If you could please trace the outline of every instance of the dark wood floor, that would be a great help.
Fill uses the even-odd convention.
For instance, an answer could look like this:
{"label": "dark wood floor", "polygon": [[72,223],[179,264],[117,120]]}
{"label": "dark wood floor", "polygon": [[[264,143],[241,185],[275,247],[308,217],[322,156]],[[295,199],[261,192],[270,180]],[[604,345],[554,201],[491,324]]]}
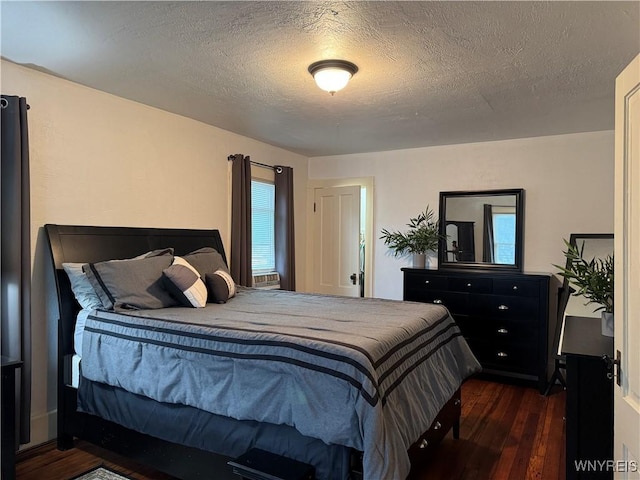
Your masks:
{"label": "dark wood floor", "polygon": [[[463,405],[460,438],[456,441],[449,434],[435,452],[433,460],[410,476],[410,480],[518,480],[541,479],[546,480],[565,479],[565,424],[564,420],[565,392],[559,391],[547,397],[542,396],[533,388],[497,383],[471,378],[462,388]],[[137,480],[171,480],[171,477],[140,466],[90,445],[81,443],[78,448],[62,452],[49,445],[22,452],[18,455],[17,480],[67,480],[101,463]]]}

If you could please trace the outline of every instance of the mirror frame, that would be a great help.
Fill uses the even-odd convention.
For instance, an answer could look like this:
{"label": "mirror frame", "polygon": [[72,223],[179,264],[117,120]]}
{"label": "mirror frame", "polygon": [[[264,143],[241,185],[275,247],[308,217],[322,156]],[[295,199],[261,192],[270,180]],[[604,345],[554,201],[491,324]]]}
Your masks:
{"label": "mirror frame", "polygon": [[[464,191],[448,191],[440,192],[439,209],[439,227],[440,237],[438,253],[438,269],[447,270],[483,270],[517,272],[522,272],[523,268],[524,248],[524,189],[498,189],[494,190]],[[452,262],[447,260],[446,252],[447,248],[446,237],[446,202],[448,198],[470,197],[484,197],[487,196],[515,196],[516,202],[516,223],[515,227],[516,231],[515,264],[502,264],[478,262]]]}

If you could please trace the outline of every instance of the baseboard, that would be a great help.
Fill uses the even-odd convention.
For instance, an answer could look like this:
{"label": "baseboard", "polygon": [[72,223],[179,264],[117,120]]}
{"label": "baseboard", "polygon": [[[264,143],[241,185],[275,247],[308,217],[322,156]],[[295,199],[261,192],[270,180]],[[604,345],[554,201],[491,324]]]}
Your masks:
{"label": "baseboard", "polygon": [[20,446],[19,453],[23,451],[46,443],[55,439],[57,432],[57,409],[43,414],[31,417],[31,441],[28,443]]}
{"label": "baseboard", "polygon": [[16,463],[28,460],[44,454],[56,449],[57,447],[57,442],[55,438],[46,442],[33,446],[25,448],[25,446],[17,452],[16,459]]}

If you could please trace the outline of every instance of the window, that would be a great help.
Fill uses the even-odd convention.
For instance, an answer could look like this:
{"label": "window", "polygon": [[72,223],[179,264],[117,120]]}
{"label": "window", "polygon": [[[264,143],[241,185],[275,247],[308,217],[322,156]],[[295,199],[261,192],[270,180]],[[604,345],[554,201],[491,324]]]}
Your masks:
{"label": "window", "polygon": [[274,232],[275,214],[275,185],[266,181],[256,180],[252,180],[251,185],[252,237],[252,267],[253,273],[262,273],[275,271],[275,236]]}
{"label": "window", "polygon": [[502,207],[503,211],[499,211],[501,207],[494,207],[493,212],[494,259],[495,263],[502,264],[515,264],[515,228],[516,214],[508,211],[514,209],[507,207]]}

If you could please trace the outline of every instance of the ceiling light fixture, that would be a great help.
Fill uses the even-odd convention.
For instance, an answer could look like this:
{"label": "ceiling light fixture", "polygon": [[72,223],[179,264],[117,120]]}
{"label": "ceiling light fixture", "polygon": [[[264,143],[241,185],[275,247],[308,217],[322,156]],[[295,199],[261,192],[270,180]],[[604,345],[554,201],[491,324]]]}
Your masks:
{"label": "ceiling light fixture", "polygon": [[358,67],[353,63],[343,60],[333,60],[323,60],[315,62],[308,67],[309,73],[313,76],[315,81],[319,88],[328,92],[332,95],[345,87],[353,75],[358,71]]}

